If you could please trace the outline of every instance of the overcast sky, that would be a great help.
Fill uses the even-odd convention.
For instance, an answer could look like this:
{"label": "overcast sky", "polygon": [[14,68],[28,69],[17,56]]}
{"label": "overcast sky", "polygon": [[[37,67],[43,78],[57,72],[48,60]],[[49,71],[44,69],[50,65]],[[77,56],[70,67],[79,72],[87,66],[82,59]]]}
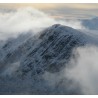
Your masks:
{"label": "overcast sky", "polygon": [[27,5],[27,3],[23,4],[24,3],[14,4],[2,4],[4,3],[0,4],[0,8],[2,12],[2,9],[16,9],[22,7],[31,7],[36,8],[43,11],[48,14],[52,17],[56,18],[60,18],[64,19],[62,18],[66,19],[64,18],[68,19],[79,18],[77,19],[86,18],[90,18],[98,16],[98,6],[97,2],[96,4],[92,3],[94,4],[91,3],[89,4],[87,3],[81,4],[79,3],[75,4],[69,3],[71,4],[65,3],[59,3],[55,4],[57,3],[52,4],[54,3],[49,4],[51,3],[46,3],[42,4],[41,2],[41,4],[37,3],[36,4],[32,3],[28,3]]}

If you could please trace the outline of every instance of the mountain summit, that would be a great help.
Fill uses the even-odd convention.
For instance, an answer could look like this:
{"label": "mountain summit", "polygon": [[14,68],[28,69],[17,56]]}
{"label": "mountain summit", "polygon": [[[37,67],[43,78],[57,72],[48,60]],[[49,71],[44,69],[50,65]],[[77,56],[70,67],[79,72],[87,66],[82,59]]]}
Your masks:
{"label": "mountain summit", "polygon": [[[0,52],[1,56],[1,62],[0,60],[1,65],[1,69],[0,70],[5,70],[6,66],[9,66],[14,64],[15,63],[19,62],[20,64],[17,70],[18,73],[18,71],[21,72],[23,74],[25,74],[30,72],[32,75],[39,74],[43,73],[44,71],[48,71],[53,73],[56,72],[60,71],[65,65],[69,60],[72,54],[72,51],[75,47],[82,46],[88,42],[89,42],[88,38],[89,39],[87,35],[70,27],[65,26],[58,24],[56,24],[40,32],[39,35],[33,36],[32,37],[30,36],[21,38],[21,37],[11,41],[11,40],[9,41],[2,47]],[[19,40],[22,39],[24,39],[23,40]],[[27,38],[25,39],[22,38]]]}

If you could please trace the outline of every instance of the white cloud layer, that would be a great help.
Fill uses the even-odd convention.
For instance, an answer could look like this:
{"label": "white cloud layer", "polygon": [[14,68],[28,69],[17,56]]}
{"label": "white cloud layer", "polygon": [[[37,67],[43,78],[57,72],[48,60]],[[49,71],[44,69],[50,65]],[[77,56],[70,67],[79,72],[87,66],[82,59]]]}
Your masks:
{"label": "white cloud layer", "polygon": [[0,12],[0,40],[4,40],[9,38],[12,37],[16,37],[20,34],[24,32],[32,31],[35,32],[39,32],[41,29],[52,25],[58,23],[65,25],[70,26],[77,29],[81,29],[82,27],[80,22],[78,21],[58,21],[54,19],[49,17],[49,16],[42,12],[38,10],[28,7],[29,8],[21,8],[11,11],[3,13],[4,10]]}
{"label": "white cloud layer", "polygon": [[79,84],[81,88],[83,93],[86,94],[98,94],[98,64],[97,60],[98,56],[98,47],[92,46],[90,47],[78,48],[75,53],[76,57],[76,59],[72,59],[69,65],[69,66],[71,65],[72,67],[65,69],[67,71],[65,71],[66,73],[64,74],[67,74],[67,77],[73,80],[78,84]]}

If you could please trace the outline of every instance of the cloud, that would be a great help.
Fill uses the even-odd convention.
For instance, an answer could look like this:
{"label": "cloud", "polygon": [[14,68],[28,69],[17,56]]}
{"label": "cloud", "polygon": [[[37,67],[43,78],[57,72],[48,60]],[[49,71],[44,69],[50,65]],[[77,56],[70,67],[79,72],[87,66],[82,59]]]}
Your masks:
{"label": "cloud", "polygon": [[57,89],[60,93],[60,91],[64,93],[64,94],[68,93],[66,94],[71,94],[72,91],[74,95],[75,94],[98,94],[98,64],[97,60],[98,56],[98,47],[96,46],[86,46],[84,47],[78,47],[77,49],[73,50],[73,53],[74,57],[71,57],[71,59],[69,63],[68,63],[64,69],[57,73],[50,73],[46,72],[43,76],[45,80],[46,80],[49,85],[49,86],[54,88],[58,86],[58,89]]}
{"label": "cloud", "polygon": [[66,21],[59,20],[59,21],[54,19],[54,18],[49,17],[49,15],[48,15],[43,12],[33,8],[29,7],[25,8],[21,8],[14,10],[16,9],[11,9],[7,11],[7,8],[6,10],[0,9],[3,11],[0,11],[0,40],[5,40],[11,37],[16,37],[20,34],[22,33],[26,33],[30,31],[32,31],[34,34],[34,32],[36,33],[47,27],[52,25],[58,23],[65,25],[70,26],[74,28],[80,28],[78,29],[82,28],[80,21],[69,21],[71,22],[64,20]]}
{"label": "cloud", "polygon": [[76,9],[98,9],[98,4],[94,3],[95,4],[86,3],[80,4],[82,3],[60,3],[62,4],[56,3],[16,3],[14,4],[0,4],[1,9],[2,8],[4,7],[13,8],[26,7],[31,6],[29,7],[33,7],[39,9],[55,9],[59,7],[60,8],[64,8],[67,9],[65,8]]}
{"label": "cloud", "polygon": [[[95,4],[86,3],[80,4],[82,3],[71,3],[73,4],[65,3],[60,3],[62,4],[58,3],[20,3],[22,4],[18,3],[14,3],[16,4],[0,4],[0,8],[14,9],[21,8],[29,7],[39,9],[44,11],[50,14],[53,14],[54,16],[57,14],[59,14],[59,17],[61,14],[61,18],[62,17],[66,16],[69,20],[69,16],[71,18],[76,18],[76,17],[80,19],[83,18],[87,18],[85,19],[90,18],[93,16],[98,16],[97,14],[98,12],[98,4],[94,3]],[[54,11],[56,14],[54,15]]]}
{"label": "cloud", "polygon": [[68,78],[73,80],[74,81],[78,84],[79,84],[81,89],[84,95],[85,94],[98,94],[98,64],[97,60],[98,56],[98,47],[92,46],[89,46],[81,48],[76,48],[78,49],[73,52],[75,52],[74,55],[75,53],[75,58],[71,59],[71,60],[68,66],[70,67],[68,68],[66,68],[65,74]]}
{"label": "cloud", "polygon": [[0,16],[0,37],[1,35],[0,39],[3,39],[7,37],[11,37],[11,36],[15,37],[19,34],[25,32],[27,32],[31,30],[36,31],[36,32],[40,30],[37,30],[43,27],[46,27],[50,25],[53,25],[51,24],[55,21],[54,20],[50,18],[42,12],[39,11],[35,9],[29,8],[23,8],[25,9],[20,8],[22,9],[17,9],[16,11],[8,13],[2,14]]}
{"label": "cloud", "polygon": [[73,4],[63,4],[63,7],[65,5],[67,9],[68,8],[77,9],[83,9],[81,10],[85,9],[83,10],[94,9],[98,9],[98,4],[94,4],[86,3],[80,4],[82,3],[75,3]]}

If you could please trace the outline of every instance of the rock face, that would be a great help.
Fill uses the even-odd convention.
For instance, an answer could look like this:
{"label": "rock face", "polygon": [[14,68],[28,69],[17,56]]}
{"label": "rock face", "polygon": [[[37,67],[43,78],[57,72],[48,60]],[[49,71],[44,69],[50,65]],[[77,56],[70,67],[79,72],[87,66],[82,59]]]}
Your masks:
{"label": "rock face", "polygon": [[30,72],[31,72],[32,69],[32,75],[36,73],[37,74],[39,74],[45,71],[45,70],[53,73],[56,72],[60,71],[69,60],[73,49],[74,48],[81,45],[84,45],[85,40],[83,41],[81,41],[81,39],[83,35],[75,30],[69,27],[62,26],[58,24],[56,24],[42,32],[38,39],[39,40],[41,41],[37,43],[35,42],[36,45],[34,49],[32,49],[33,45],[30,50],[24,59],[22,60],[21,65],[22,65],[20,69],[21,69],[23,73]]}
{"label": "rock face", "polygon": [[[84,34],[70,27],[59,25],[61,24],[56,24],[48,28],[43,31],[37,36],[28,36],[24,41],[24,38],[22,43],[21,40],[18,39],[14,40],[7,42],[2,48],[0,52],[1,56],[1,66],[0,64],[1,70],[0,68],[1,72],[7,67],[5,65],[9,66],[17,63],[18,61],[20,65],[18,69],[17,68],[17,72],[20,72],[21,74],[25,74],[30,72],[32,75],[39,74],[43,73],[45,71],[52,72],[52,73],[60,71],[65,65],[69,60],[72,54],[73,47],[74,48],[80,46],[82,46],[88,42],[87,40],[87,36]],[[17,41],[17,40],[18,40],[18,44]],[[21,39],[21,37],[19,38]],[[15,44],[16,42],[16,46]]]}

